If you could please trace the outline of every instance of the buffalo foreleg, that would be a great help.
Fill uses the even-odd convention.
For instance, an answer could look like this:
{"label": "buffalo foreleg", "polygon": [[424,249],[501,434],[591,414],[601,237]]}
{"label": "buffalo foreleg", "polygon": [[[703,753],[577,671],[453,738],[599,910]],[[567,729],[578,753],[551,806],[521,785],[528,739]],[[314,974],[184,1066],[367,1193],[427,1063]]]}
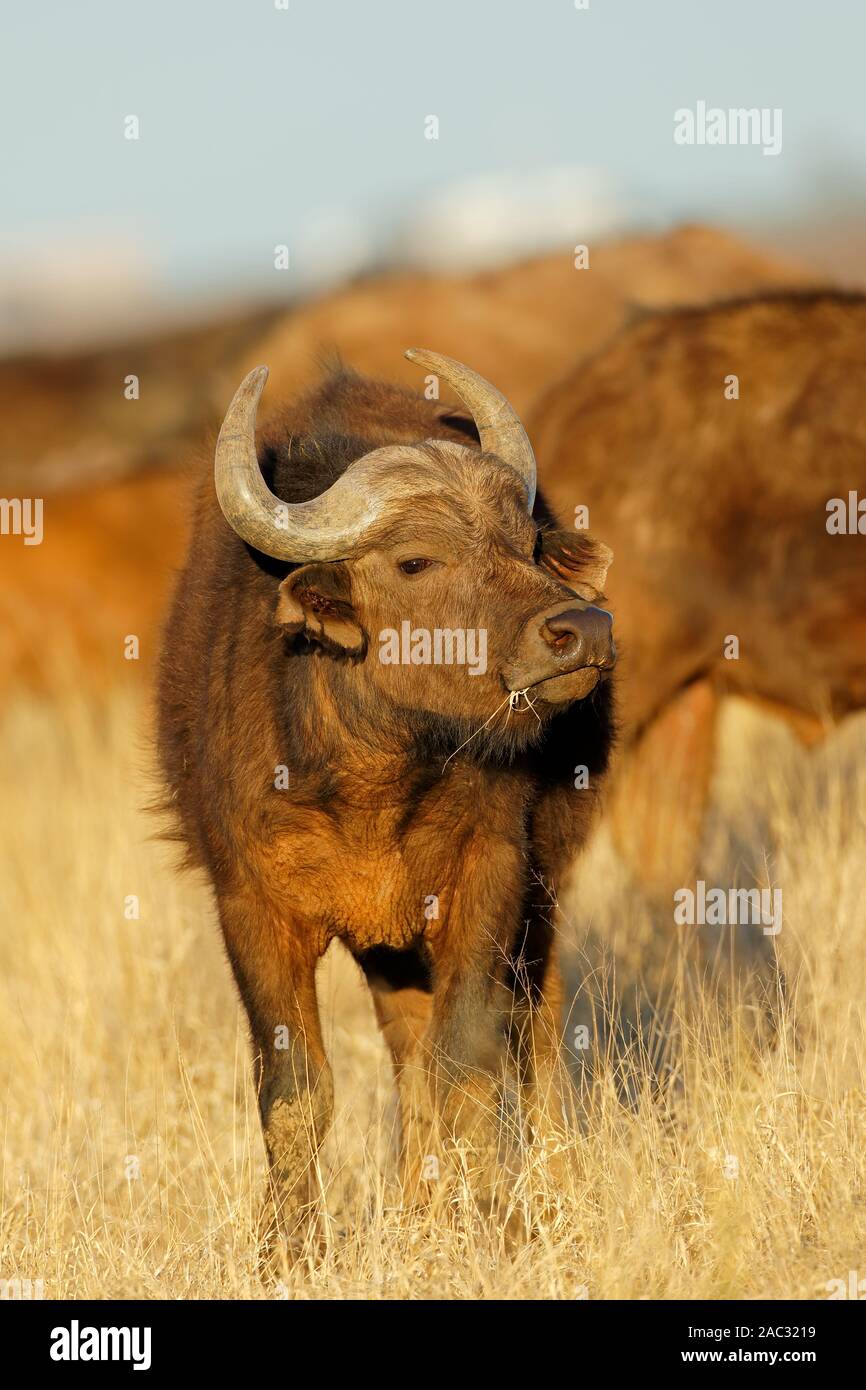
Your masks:
{"label": "buffalo foreleg", "polygon": [[433,1012],[428,1037],[427,1053],[431,1093],[447,1170],[443,1177],[460,1174],[475,1198],[488,1210],[498,1195],[503,1114],[502,1099],[503,1062],[500,1013],[505,951],[490,933],[471,961],[462,961],[445,948],[436,962]]}
{"label": "buffalo foreleg", "polygon": [[[561,1042],[563,987],[556,951],[555,927],[551,919],[556,905],[548,898],[545,903],[534,903],[515,944],[509,966],[510,1006],[507,1031],[510,1049],[519,1077],[523,1118],[531,1140],[545,1149],[549,1157],[565,1149],[573,1122],[573,1090],[563,1056]],[[539,883],[537,893],[545,893],[544,885]]]}
{"label": "buffalo foreleg", "polygon": [[[508,1038],[520,1080],[525,1128],[534,1144],[547,1156],[551,1176],[561,1176],[566,1169],[574,1123],[574,1092],[563,1053],[562,1036],[563,983],[558,960],[558,934],[563,922],[557,901],[575,857],[587,840],[597,807],[600,774],[592,768],[585,785],[578,787],[558,769],[561,780],[540,798],[532,817],[532,853],[521,927],[515,939],[509,963],[508,980],[511,991]],[[575,759],[566,760],[564,749],[559,764],[571,767]],[[580,746],[579,738],[574,737],[573,746]]]}
{"label": "buffalo foreleg", "polygon": [[315,970],[319,952],[315,948],[315,934],[286,921],[282,914],[270,916],[258,905],[248,910],[222,903],[221,914],[228,951],[250,1023],[260,1115],[269,1165],[269,1177],[262,1218],[263,1250],[278,1266],[283,1256],[289,1261],[301,1253],[314,1225],[318,1204],[317,1154],[332,1120],[334,1086],[323,1043],[315,983]]}

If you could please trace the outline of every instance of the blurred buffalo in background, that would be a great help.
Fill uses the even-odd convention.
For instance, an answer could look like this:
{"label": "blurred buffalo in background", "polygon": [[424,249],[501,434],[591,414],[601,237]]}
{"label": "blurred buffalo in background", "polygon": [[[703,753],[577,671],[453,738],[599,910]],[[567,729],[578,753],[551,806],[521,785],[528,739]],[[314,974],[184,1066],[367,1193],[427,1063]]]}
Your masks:
{"label": "blurred buffalo in background", "polygon": [[[866,495],[866,297],[854,292],[786,291],[643,316],[549,390],[529,427],[544,468],[544,486],[564,517],[586,505],[592,526],[612,545],[616,559],[607,581],[621,652],[622,719],[628,747],[614,810],[617,840],[641,878],[664,891],[693,877],[712,774],[719,703],[724,694],[744,695],[784,718],[804,744],[811,745],[838,719],[866,705],[866,560],[855,502]],[[654,813],[639,819],[628,811],[644,795]]]}

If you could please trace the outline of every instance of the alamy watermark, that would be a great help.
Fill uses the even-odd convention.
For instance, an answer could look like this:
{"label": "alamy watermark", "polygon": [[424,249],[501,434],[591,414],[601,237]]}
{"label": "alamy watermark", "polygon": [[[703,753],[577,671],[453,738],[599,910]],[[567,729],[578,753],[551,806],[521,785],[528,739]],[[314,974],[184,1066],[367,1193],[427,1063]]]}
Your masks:
{"label": "alamy watermark", "polygon": [[130,1361],[134,1371],[150,1369],[152,1331],[151,1327],[127,1326],[81,1326],[79,1320],[73,1319],[69,1326],[57,1325],[51,1332],[50,1358],[54,1361]]}
{"label": "alamy watermark", "polygon": [[487,629],[413,628],[409,620],[403,620],[399,631],[393,628],[383,629],[379,634],[379,659],[382,664],[413,665],[467,665],[469,675],[483,675],[487,668]]}
{"label": "alamy watermark", "polygon": [[782,890],[778,888],[747,889],[708,887],[704,880],[698,880],[694,888],[679,888],[673,893],[675,924],[704,926],[745,925],[761,926],[764,935],[775,936],[782,930]]}
{"label": "alamy watermark", "polygon": [[866,535],[866,497],[861,499],[856,490],[849,490],[846,498],[830,498],[826,504],[827,515],[826,530],[830,534]]}
{"label": "alamy watermark", "polygon": [[44,1280],[40,1278],[35,1279],[15,1277],[11,1278],[0,1278],[0,1301],[44,1300]]}
{"label": "alamy watermark", "polygon": [[841,1300],[848,1300],[861,1301],[866,1300],[866,1278],[861,1278],[857,1269],[848,1271],[847,1278],[835,1278],[828,1280],[824,1287],[827,1291],[828,1301]]}
{"label": "alamy watermark", "polygon": [[698,100],[693,108],[678,108],[674,113],[673,141],[679,145],[751,145],[761,147],[764,156],[778,156],[782,148],[782,108],[729,108],[709,107],[704,100]]}
{"label": "alamy watermark", "polygon": [[24,545],[40,545],[43,539],[43,498],[0,498],[0,536],[14,535],[23,537]]}

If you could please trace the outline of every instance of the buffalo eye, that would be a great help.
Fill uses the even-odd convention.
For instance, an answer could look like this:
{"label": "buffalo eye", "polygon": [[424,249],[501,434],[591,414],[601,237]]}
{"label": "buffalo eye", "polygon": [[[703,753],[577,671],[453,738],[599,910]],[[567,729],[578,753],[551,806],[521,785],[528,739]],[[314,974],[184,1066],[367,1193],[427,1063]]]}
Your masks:
{"label": "buffalo eye", "polygon": [[399,562],[398,567],[403,574],[410,575],[415,575],[428,568],[434,562],[425,558],[411,558]]}

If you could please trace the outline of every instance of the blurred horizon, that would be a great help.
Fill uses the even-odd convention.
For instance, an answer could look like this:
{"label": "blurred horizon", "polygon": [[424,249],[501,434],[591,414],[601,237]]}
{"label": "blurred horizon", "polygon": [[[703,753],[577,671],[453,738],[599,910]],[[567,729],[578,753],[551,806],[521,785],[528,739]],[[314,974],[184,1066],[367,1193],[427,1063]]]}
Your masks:
{"label": "blurred horizon", "polygon": [[[804,0],[769,0],[760,7],[734,0],[717,12],[679,0],[590,0],[586,10],[569,0],[479,0],[470,8],[445,0],[429,14],[386,0],[359,7],[347,0],[192,1],[179,9],[159,0],[143,11],[126,0],[92,0],[80,6],[21,7],[7,16],[3,87],[4,214],[0,239],[0,352],[81,345],[172,322],[190,322],[227,307],[290,299],[379,266],[466,269],[613,235],[701,220],[799,252],[816,264],[856,273],[866,221],[866,106],[852,107],[866,35],[866,9],[847,0],[818,11]],[[673,141],[674,112],[697,104],[782,110],[782,149],[772,158],[755,146],[682,147]],[[274,268],[277,246],[288,247],[289,269]],[[139,120],[138,140],[124,137],[130,115]],[[431,115],[439,121],[438,139],[428,139]]]}

